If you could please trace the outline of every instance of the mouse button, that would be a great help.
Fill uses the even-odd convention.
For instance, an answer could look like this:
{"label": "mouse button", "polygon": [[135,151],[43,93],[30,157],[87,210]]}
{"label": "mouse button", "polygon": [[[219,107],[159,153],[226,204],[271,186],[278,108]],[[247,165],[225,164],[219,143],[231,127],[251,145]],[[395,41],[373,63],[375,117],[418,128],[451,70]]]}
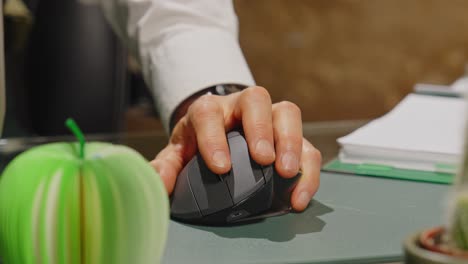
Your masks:
{"label": "mouse button", "polygon": [[235,204],[241,201],[264,185],[265,183],[261,166],[254,161],[249,157],[247,144],[244,138],[240,136],[229,138],[230,152],[231,156],[232,168],[230,172],[230,176],[226,178],[226,182],[232,196]]}
{"label": "mouse button", "polygon": [[209,170],[199,153],[188,166],[190,166],[189,171],[190,172],[189,179],[190,185],[194,194],[194,196],[202,215],[205,216],[216,212],[233,206],[233,202],[226,184],[225,182],[220,180],[219,176]]}
{"label": "mouse button", "polygon": [[262,168],[263,174],[265,178],[265,181],[268,182],[273,178],[274,170],[274,164],[266,166],[264,166]]}
{"label": "mouse button", "polygon": [[181,218],[201,218],[201,214],[197,204],[196,203],[193,193],[191,189],[188,177],[188,170],[186,166],[179,175],[174,189],[173,195],[171,198],[171,213],[174,217]]}

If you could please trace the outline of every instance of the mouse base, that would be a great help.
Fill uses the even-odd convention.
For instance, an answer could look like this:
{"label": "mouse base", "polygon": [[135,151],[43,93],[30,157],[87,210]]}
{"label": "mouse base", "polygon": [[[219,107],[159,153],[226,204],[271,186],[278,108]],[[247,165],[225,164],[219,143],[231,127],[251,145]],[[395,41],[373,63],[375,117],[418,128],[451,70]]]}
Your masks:
{"label": "mouse base", "polygon": [[209,215],[204,216],[200,218],[185,219],[172,215],[171,218],[176,221],[191,224],[211,226],[220,226],[233,225],[239,222],[246,222],[250,220],[254,221],[258,221],[265,217],[257,217],[272,207],[274,193],[272,186],[274,181],[270,181],[261,188],[234,206]]}

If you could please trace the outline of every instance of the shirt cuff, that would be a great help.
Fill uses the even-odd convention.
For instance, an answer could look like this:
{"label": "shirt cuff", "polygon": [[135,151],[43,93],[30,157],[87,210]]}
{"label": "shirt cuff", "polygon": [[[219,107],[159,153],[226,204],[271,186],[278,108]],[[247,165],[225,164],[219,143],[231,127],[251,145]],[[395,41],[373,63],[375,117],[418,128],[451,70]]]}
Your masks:
{"label": "shirt cuff", "polygon": [[180,103],[200,90],[219,84],[231,84],[251,86],[255,83],[241,50],[237,39],[230,32],[214,29],[198,29],[185,31],[172,36],[150,51],[150,69],[149,73],[156,104],[166,131],[169,132],[169,124],[171,116]]}

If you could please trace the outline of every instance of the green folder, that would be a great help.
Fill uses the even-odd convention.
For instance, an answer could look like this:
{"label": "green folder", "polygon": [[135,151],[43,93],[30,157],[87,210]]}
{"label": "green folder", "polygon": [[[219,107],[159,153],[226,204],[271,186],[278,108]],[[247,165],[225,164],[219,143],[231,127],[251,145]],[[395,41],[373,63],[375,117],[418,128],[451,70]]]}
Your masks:
{"label": "green folder", "polygon": [[336,158],[323,166],[322,170],[327,171],[361,175],[367,176],[387,178],[416,181],[425,182],[444,184],[450,184],[453,182],[455,174],[451,173],[433,172],[404,169],[394,168],[390,166],[383,165],[369,164],[358,164],[342,163]]}

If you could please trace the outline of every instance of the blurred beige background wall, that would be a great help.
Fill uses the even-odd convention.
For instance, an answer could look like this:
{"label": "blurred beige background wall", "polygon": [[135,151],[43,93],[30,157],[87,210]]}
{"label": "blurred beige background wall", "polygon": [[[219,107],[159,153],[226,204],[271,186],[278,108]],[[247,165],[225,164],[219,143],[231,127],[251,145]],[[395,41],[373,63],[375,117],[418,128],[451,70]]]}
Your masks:
{"label": "blurred beige background wall", "polygon": [[465,65],[468,61],[468,1],[464,0],[234,0],[240,24],[240,42],[258,84],[267,87],[271,93],[274,101],[290,100],[296,103],[302,108],[304,121],[313,121],[373,118],[383,114],[394,106],[405,94],[409,93],[416,82],[449,84],[464,73]]}

